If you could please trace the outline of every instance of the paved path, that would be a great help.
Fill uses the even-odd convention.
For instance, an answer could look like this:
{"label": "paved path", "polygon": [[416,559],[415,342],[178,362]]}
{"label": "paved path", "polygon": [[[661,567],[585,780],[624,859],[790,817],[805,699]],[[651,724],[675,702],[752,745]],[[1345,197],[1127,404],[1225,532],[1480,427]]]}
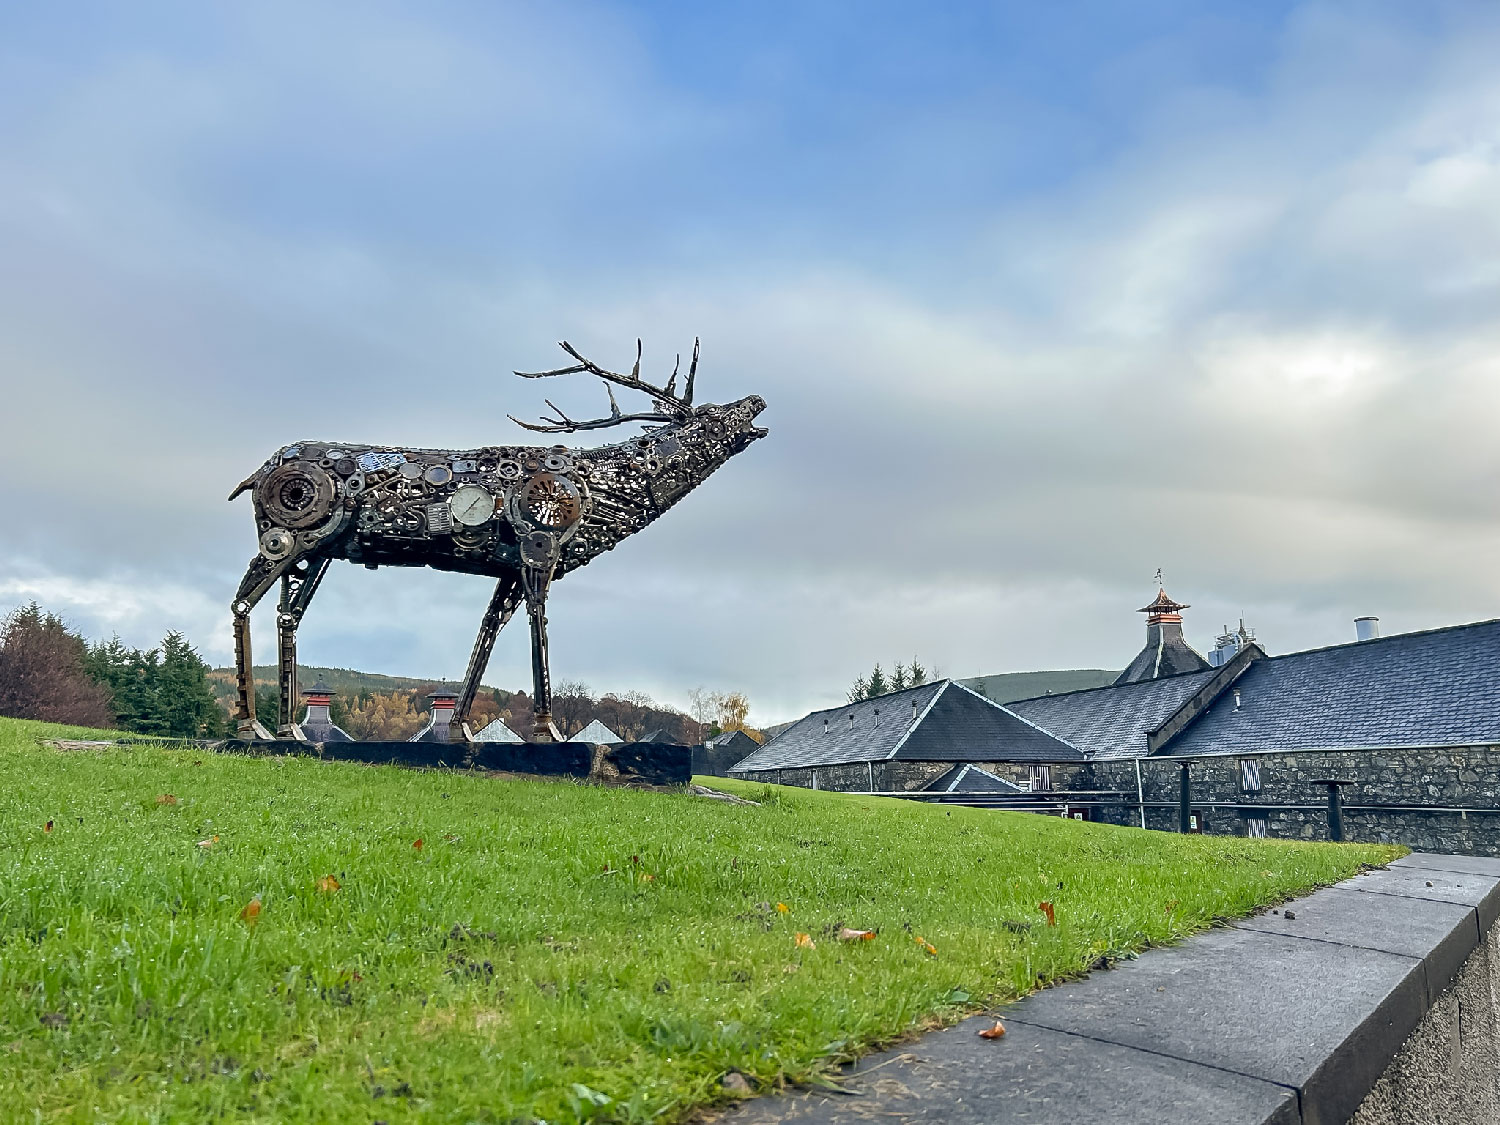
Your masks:
{"label": "paved path", "polygon": [[1078,981],[1043,991],[1001,1012],[1008,1034],[995,1041],[977,1035],[994,1020],[978,1017],[852,1065],[839,1081],[853,1093],[798,1092],[746,1102],[726,1115],[724,1125],[756,1125],[784,1121],[841,1125],[872,1122],[1035,1123],[1158,1125],[1165,1122],[1297,1125],[1342,1125],[1500,914],[1500,860],[1412,854],[1385,870],[1365,874],[1224,929],[1215,930]]}

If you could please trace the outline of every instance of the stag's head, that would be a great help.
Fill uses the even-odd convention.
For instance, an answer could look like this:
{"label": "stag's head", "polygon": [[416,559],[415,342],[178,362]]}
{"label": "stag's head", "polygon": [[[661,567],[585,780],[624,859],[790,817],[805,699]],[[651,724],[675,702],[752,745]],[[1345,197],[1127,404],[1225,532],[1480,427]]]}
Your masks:
{"label": "stag's head", "polygon": [[[570,433],[601,429],[632,422],[663,424],[687,433],[697,431],[713,437],[726,448],[726,455],[733,455],[769,432],[754,422],[767,405],[759,395],[751,395],[731,403],[694,405],[693,400],[699,357],[699,342],[695,340],[690,366],[680,393],[677,388],[681,358],[664,386],[653,385],[640,378],[641,344],[638,340],[636,361],[629,375],[609,371],[586,359],[565,340],[560,345],[577,363],[567,367],[541,372],[516,372],[521,378],[536,379],[585,373],[600,377],[609,396],[610,414],[600,419],[581,421],[572,419],[549,400],[544,400],[557,417],[544,419],[539,423],[528,423],[511,416],[513,421],[531,431],[546,433]],[[640,392],[651,398],[653,410],[629,414],[622,413],[612,390],[615,385]]]}

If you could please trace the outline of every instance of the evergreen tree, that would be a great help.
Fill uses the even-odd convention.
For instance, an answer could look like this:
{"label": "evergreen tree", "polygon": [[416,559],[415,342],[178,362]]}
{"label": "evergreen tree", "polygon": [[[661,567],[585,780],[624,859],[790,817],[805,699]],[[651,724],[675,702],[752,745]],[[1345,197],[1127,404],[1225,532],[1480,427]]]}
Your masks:
{"label": "evergreen tree", "polygon": [[867,693],[866,699],[873,699],[888,693],[891,689],[884,673],[879,663],[877,662],[868,680]]}
{"label": "evergreen tree", "polygon": [[895,692],[903,690],[909,686],[907,668],[898,662],[894,667],[890,680],[890,691]]}

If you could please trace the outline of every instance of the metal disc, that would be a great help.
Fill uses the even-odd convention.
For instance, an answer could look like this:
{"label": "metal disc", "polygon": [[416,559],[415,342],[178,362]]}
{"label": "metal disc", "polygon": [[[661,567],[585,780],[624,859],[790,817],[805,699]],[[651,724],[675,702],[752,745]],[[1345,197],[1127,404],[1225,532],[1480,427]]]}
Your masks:
{"label": "metal disc", "polygon": [[496,506],[495,497],[486,489],[476,484],[465,484],[457,488],[449,501],[449,506],[454,522],[460,526],[475,527],[488,522],[494,515]]}

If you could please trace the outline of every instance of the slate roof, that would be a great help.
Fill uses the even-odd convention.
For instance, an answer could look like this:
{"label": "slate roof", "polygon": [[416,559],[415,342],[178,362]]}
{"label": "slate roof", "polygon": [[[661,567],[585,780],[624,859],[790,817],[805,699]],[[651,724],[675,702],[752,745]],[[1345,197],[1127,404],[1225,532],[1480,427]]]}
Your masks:
{"label": "slate roof", "polygon": [[1027,790],[974,764],[962,763],[953,767],[925,787],[926,791],[957,793],[1021,793]]}
{"label": "slate roof", "polygon": [[501,719],[496,718],[474,735],[474,741],[480,741],[502,743],[521,743],[526,741],[504,723]]}
{"label": "slate roof", "polygon": [[1146,644],[1114,682],[1116,686],[1202,670],[1210,667],[1209,662],[1186,642],[1181,624],[1176,622],[1162,622],[1148,625]]}
{"label": "slate roof", "polygon": [[[1430,745],[1467,745],[1500,743],[1500,620],[1390,636],[1258,660],[1196,720],[1157,753],[1163,755],[1229,754],[1254,751],[1375,748]],[[1240,691],[1241,709],[1234,710],[1234,689]]]}
{"label": "slate roof", "polygon": [[1083,759],[1078,749],[1056,738],[1021,717],[948,679],[807,715],[733,767],[732,773],[891,760],[962,761],[1009,760],[1063,761]]}
{"label": "slate roof", "polygon": [[1081,750],[1088,758],[1104,760],[1144,756],[1147,752],[1147,734],[1167,720],[1195,692],[1219,671],[1211,668],[1203,671],[1011,702],[1007,709]]}
{"label": "slate roof", "polygon": [[566,740],[570,742],[610,744],[623,742],[622,738],[598,720],[593,720],[580,731]]}

